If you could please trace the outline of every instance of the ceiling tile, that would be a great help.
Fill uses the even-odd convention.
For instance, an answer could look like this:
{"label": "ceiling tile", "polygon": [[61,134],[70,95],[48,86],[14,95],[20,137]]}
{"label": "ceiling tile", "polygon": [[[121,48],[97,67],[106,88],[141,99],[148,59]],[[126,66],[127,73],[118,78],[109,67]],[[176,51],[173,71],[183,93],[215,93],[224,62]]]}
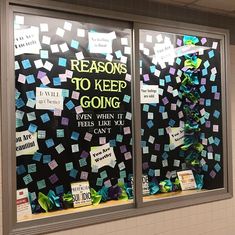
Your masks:
{"label": "ceiling tile", "polygon": [[235,1],[233,0],[200,0],[195,3],[196,6],[204,7],[203,6],[206,8],[217,9],[227,11],[234,11],[235,9]]}

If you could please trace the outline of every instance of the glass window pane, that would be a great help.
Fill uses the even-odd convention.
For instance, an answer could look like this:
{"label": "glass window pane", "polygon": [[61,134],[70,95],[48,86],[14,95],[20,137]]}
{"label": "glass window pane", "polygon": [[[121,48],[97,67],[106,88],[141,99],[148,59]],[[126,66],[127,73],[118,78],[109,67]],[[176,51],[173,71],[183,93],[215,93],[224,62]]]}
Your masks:
{"label": "glass window pane", "polygon": [[[87,22],[81,22],[29,15],[16,14],[14,18],[15,75],[16,135],[17,180],[17,211],[18,221],[22,221],[60,214],[95,209],[97,204],[99,208],[132,203],[130,196],[126,191],[127,185],[132,175],[132,145],[131,74],[131,29],[112,25],[110,22],[102,24]],[[92,22],[98,22],[94,18]]]}
{"label": "glass window pane", "polygon": [[222,113],[221,94],[222,90],[220,40],[206,37],[201,37],[193,35],[184,35],[140,29],[140,50],[141,110],[142,140],[141,144],[142,150],[142,162],[143,174],[149,182],[145,186],[150,188],[143,195],[148,195],[143,199],[146,201],[158,198],[191,194],[203,191],[223,188],[224,184],[223,179],[223,156],[222,125]]}

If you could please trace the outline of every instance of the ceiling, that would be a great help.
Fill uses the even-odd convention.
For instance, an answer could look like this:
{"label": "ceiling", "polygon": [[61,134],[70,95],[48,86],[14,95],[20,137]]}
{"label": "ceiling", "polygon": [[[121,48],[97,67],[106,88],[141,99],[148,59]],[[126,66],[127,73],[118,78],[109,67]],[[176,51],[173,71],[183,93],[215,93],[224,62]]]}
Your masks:
{"label": "ceiling", "polygon": [[195,9],[206,11],[223,14],[230,16],[235,17],[235,0],[150,0],[152,1],[161,3],[170,4],[186,7],[190,8]]}

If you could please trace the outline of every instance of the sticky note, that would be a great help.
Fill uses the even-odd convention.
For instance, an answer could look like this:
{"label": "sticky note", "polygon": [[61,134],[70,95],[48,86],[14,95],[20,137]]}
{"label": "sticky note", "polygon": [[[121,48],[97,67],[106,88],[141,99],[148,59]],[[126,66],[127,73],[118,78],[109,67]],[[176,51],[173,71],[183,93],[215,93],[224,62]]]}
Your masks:
{"label": "sticky note", "polygon": [[64,67],[66,67],[67,61],[67,59],[65,58],[59,57],[58,65]]}
{"label": "sticky note", "polygon": [[27,174],[27,175],[23,177],[23,182],[24,180],[25,185],[27,185],[33,181],[33,180],[30,174]]}
{"label": "sticky note", "polygon": [[48,59],[49,55],[48,57],[48,51],[46,50],[40,50],[40,55],[41,59]]}
{"label": "sticky note", "polygon": [[79,145],[77,144],[73,144],[75,145],[71,145],[72,154],[73,153],[79,152]]}
{"label": "sticky note", "polygon": [[28,173],[33,173],[37,171],[36,164],[30,164],[26,167],[28,168]]}
{"label": "sticky note", "polygon": [[59,37],[64,37],[65,30],[59,27],[58,27],[56,31],[56,35],[61,36]]}
{"label": "sticky note", "polygon": [[48,167],[49,166],[51,170],[54,170],[58,165],[56,161],[54,160],[52,160],[52,161],[48,163]]}
{"label": "sticky note", "polygon": [[48,113],[44,113],[46,114],[42,114],[40,117],[43,123],[45,123],[50,121],[50,117],[49,117]]}
{"label": "sticky note", "polygon": [[71,40],[71,42],[70,46],[75,49],[78,49],[79,45],[79,42],[75,40]]}
{"label": "sticky note", "polygon": [[61,144],[60,144],[55,147],[55,148],[58,154],[62,153],[65,149],[63,145]]}
{"label": "sticky note", "polygon": [[78,174],[78,170],[74,169],[72,169],[69,174],[70,177],[75,178],[76,178],[77,174]]}
{"label": "sticky note", "polygon": [[34,124],[30,123],[29,128],[28,126],[28,131],[32,133],[35,133],[37,130],[38,126]]}
{"label": "sticky note", "polygon": [[24,165],[21,165],[17,166],[16,170],[17,168],[17,174],[20,175],[24,174],[26,171],[26,170]]}
{"label": "sticky note", "polygon": [[30,59],[25,59],[27,60],[24,60],[21,62],[23,66],[24,70],[25,69],[31,68],[31,64],[29,60]]}
{"label": "sticky note", "polygon": [[58,182],[59,179],[58,178],[56,174],[52,174],[49,178],[49,179],[51,183],[52,184],[56,184],[54,183]]}
{"label": "sticky note", "polygon": [[76,140],[77,141],[79,137],[79,133],[74,131],[73,131],[71,135],[71,139],[74,140]]}
{"label": "sticky note", "polygon": [[46,188],[46,183],[44,179],[43,180],[37,181],[37,186],[39,191],[40,190],[44,188]]}
{"label": "sticky note", "polygon": [[73,168],[73,162],[70,162],[65,164],[66,171],[71,171]]}

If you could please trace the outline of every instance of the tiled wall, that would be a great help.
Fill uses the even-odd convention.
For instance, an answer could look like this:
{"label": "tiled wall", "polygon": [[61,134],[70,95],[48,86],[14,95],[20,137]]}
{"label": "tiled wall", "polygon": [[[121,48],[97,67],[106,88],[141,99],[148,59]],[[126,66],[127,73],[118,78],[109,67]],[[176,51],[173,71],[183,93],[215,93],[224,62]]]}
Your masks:
{"label": "tiled wall", "polygon": [[[56,232],[49,235],[189,235],[235,235],[235,197],[231,199],[195,206],[163,212],[127,219],[106,223],[66,231]],[[235,93],[233,89],[235,90],[235,71],[235,46],[230,46],[231,58],[231,74],[230,85],[232,90],[231,95],[232,131],[232,141],[233,147],[235,140]],[[233,153],[233,173],[235,168],[235,156]],[[0,205],[0,217],[2,217],[2,208]],[[2,220],[0,220],[0,230],[2,227]],[[0,202],[2,197],[2,193],[0,190]],[[234,175],[234,189],[235,187],[235,173]],[[0,180],[0,185],[2,185],[1,178]],[[0,234],[2,234],[1,229]]]}

